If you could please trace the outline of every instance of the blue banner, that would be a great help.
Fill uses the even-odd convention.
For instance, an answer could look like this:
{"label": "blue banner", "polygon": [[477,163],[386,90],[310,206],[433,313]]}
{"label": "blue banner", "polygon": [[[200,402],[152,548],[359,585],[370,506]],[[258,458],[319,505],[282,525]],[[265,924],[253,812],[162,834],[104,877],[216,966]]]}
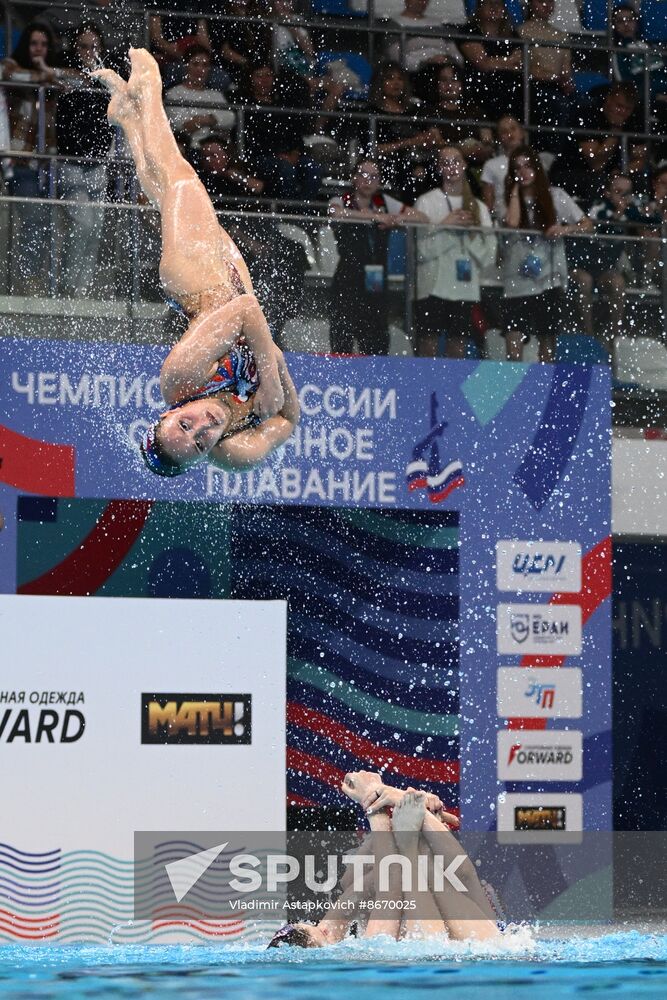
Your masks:
{"label": "blue banner", "polygon": [[[161,410],[158,376],[164,347],[6,339],[0,366],[3,406],[0,418],[0,509],[6,524],[0,535],[0,590],[17,591],[17,496],[254,505],[275,508],[367,509],[393,516],[392,540],[401,536],[400,522],[410,514],[423,519],[414,547],[404,546],[404,562],[386,582],[384,631],[443,650],[440,663],[430,660],[423,707],[397,654],[388,648],[383,674],[407,695],[424,739],[413,739],[403,756],[438,758],[429,745],[459,742],[456,774],[449,761],[439,778],[444,786],[458,783],[460,809],[466,828],[515,832],[611,828],[610,531],[610,381],[607,367],[557,366],[419,359],[287,356],[302,406],[302,419],[292,439],[263,465],[249,472],[232,473],[203,466],[173,481],[155,477],[143,466],[135,443]],[[334,579],[364,600],[371,600],[341,556]],[[381,585],[383,560],[368,549],[366,572],[374,565]],[[389,725],[377,727],[375,745],[390,740]],[[304,633],[298,645],[301,671],[309,648]],[[323,517],[321,534],[343,528]],[[385,523],[376,519],[369,534],[382,537]],[[320,598],[335,602],[336,588]],[[299,798],[309,799],[306,780]],[[328,559],[324,541],[319,559]]]}

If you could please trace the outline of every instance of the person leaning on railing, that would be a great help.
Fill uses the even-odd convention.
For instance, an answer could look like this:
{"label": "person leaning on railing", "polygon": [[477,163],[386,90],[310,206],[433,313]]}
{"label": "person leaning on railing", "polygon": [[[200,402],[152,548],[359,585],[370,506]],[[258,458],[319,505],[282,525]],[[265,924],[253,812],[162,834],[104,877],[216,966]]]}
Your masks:
{"label": "person leaning on railing", "polygon": [[[59,95],[56,108],[56,133],[58,154],[68,158],[59,164],[59,196],[69,203],[62,207],[67,223],[64,235],[61,262],[61,292],[73,295],[83,295],[90,290],[96,270],[105,215],[99,206],[106,198],[107,174],[106,159],[112,147],[114,134],[106,115],[108,100],[105,90],[90,75],[105,57],[105,45],[99,28],[91,22],[83,22],[74,33],[68,63],[71,74],[68,78],[68,85]],[[99,162],[80,162],[84,158]]]}
{"label": "person leaning on railing", "polygon": [[369,110],[380,115],[377,121],[377,152],[386,181],[400,196],[407,197],[412,189],[415,166],[427,161],[432,157],[435,150],[443,146],[444,140],[437,126],[427,125],[421,122],[404,120],[412,113],[410,81],[407,73],[399,64],[388,62],[376,67],[369,90]]}
{"label": "person leaning on railing", "polygon": [[422,356],[438,356],[440,337],[445,336],[445,352],[448,357],[461,358],[465,356],[467,338],[472,338],[476,341],[480,355],[485,356],[485,345],[479,315],[481,294],[480,279],[483,271],[496,259],[496,241],[491,231],[492,223],[487,206],[473,196],[466,174],[466,162],[459,147],[449,146],[438,151],[438,165],[442,184],[418,198],[414,206],[427,217],[431,225],[419,229],[417,235],[417,300],[415,310],[417,337],[417,353]]}
{"label": "person leaning on railing", "polygon": [[638,92],[634,84],[627,82],[616,82],[607,87],[596,89],[576,114],[574,121],[577,128],[585,128],[598,133],[590,136],[574,133],[567,135],[562,152],[552,167],[551,178],[555,185],[565,185],[587,210],[600,194],[612,173],[622,168],[623,151],[622,136],[610,133],[626,131],[633,132],[640,131],[636,113],[638,106]]}
{"label": "person leaning on railing", "polygon": [[507,360],[518,361],[522,359],[523,347],[533,334],[537,337],[540,362],[555,362],[557,334],[563,330],[565,314],[565,292],[568,282],[568,275],[564,236],[592,232],[593,224],[566,192],[559,188],[550,186],[537,152],[529,146],[520,146],[510,156],[506,181],[506,212],[504,224],[509,229],[533,230],[534,234],[518,233],[506,239],[502,259],[504,294],[503,313]]}
{"label": "person leaning on railing", "polygon": [[[554,0],[529,0],[530,18],[517,28],[517,33],[522,40],[558,42],[563,44],[545,46],[531,45],[528,51],[528,61],[530,84],[530,124],[560,127],[567,126],[570,121],[575,91],[572,69],[572,54],[567,33],[550,24],[554,11]],[[550,145],[550,150],[554,152],[554,146]]]}
{"label": "person leaning on railing", "polygon": [[[352,173],[351,186],[329,202],[329,212],[340,258],[331,285],[330,310],[330,344],[333,353],[352,353],[357,345],[361,354],[386,355],[389,351],[389,304],[387,264],[389,235],[392,228],[408,222],[428,222],[426,216],[381,190],[381,177],[378,163],[371,159],[361,159]],[[335,224],[335,220],[342,220],[342,224]]]}
{"label": "person leaning on railing", "polygon": [[520,118],[523,114],[523,60],[521,47],[511,41],[516,38],[516,33],[503,0],[480,0],[468,24],[461,29],[462,33],[471,35],[470,41],[460,42],[460,48],[465,58],[468,91],[475,94],[487,117],[495,121],[505,113]]}
{"label": "person leaning on railing", "polygon": [[[36,152],[40,146],[43,153],[55,148],[55,103],[53,95],[66,73],[58,64],[57,43],[50,26],[45,22],[33,21],[24,29],[11,56],[2,63],[2,79],[21,85],[7,88],[10,114],[11,148],[18,152]],[[22,293],[40,291],[41,272],[51,219],[47,208],[39,203],[17,203],[12,209],[15,222],[11,251],[12,285],[15,292]],[[11,166],[10,195],[20,198],[37,198],[45,194],[44,175],[40,173],[38,161],[16,156]]]}
{"label": "person leaning on railing", "polygon": [[[419,107],[420,116],[430,119],[439,119],[438,129],[445,143],[459,145],[462,149],[468,163],[479,167],[493,155],[493,134],[490,127],[471,125],[465,122],[477,121],[483,118],[481,110],[465,89],[463,74],[460,68],[450,63],[438,63],[425,65],[417,75],[414,87],[423,103]],[[421,190],[427,190],[434,185],[430,183]],[[433,176],[428,179],[438,183]]]}
{"label": "person leaning on railing", "polygon": [[386,54],[389,61],[398,62],[410,73],[416,73],[423,65],[446,62],[462,64],[463,58],[455,43],[441,35],[428,34],[430,28],[443,28],[442,20],[427,13],[429,0],[406,0],[403,11],[392,18],[392,24],[413,29],[424,28],[424,35],[418,35],[412,30],[402,40],[392,35]]}

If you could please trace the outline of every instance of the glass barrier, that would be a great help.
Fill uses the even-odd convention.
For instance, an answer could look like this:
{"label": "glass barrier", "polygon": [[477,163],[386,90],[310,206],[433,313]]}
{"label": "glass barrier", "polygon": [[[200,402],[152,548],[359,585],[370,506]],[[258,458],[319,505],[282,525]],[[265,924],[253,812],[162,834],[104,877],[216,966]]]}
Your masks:
{"label": "glass barrier", "polygon": [[[299,214],[245,212],[225,208],[218,215],[243,252],[276,340],[291,351],[438,356],[612,364],[619,388],[667,392],[667,350],[664,343],[664,261],[667,244],[653,225],[628,227],[628,232],[548,238],[533,231],[396,224],[388,215],[382,225]],[[46,332],[57,332],[59,317],[123,318],[125,336],[172,341],[182,321],[167,308],[159,285],[160,225],[156,210],[127,203],[0,197],[0,244],[7,248],[0,263],[0,303],[5,316],[37,315],[54,317]],[[106,334],[102,325],[98,335],[113,340],[118,330]]]}

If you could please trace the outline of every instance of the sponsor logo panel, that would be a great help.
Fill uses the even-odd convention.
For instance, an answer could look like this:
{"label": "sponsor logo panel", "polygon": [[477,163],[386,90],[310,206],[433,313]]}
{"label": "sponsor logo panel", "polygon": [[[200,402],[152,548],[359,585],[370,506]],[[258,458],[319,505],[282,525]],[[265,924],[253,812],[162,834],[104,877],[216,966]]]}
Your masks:
{"label": "sponsor logo panel", "polygon": [[581,592],[581,546],[574,542],[557,542],[501,540],[496,544],[496,576],[497,588],[502,591],[513,591],[577,593]]}
{"label": "sponsor logo panel", "polygon": [[549,655],[580,655],[582,646],[582,622],[580,605],[499,604],[497,610],[497,650],[499,654],[512,655],[538,654]]}
{"label": "sponsor logo panel", "polygon": [[497,733],[497,760],[499,780],[512,781],[580,781],[582,777],[583,743],[581,731],[552,731],[507,730]]}
{"label": "sponsor logo panel", "polygon": [[580,718],[582,714],[582,670],[578,668],[537,668],[501,667],[498,671],[497,706],[498,715],[502,717],[537,718]]}
{"label": "sponsor logo panel", "polygon": [[252,699],[251,694],[143,693],[141,708],[141,744],[178,745],[217,744],[246,745],[251,744],[251,727]]}
{"label": "sponsor logo panel", "polygon": [[575,793],[556,794],[527,792],[523,793],[501,794],[498,799],[497,826],[499,843],[552,843],[566,840],[567,843],[579,842],[583,828],[583,799],[581,794]]}

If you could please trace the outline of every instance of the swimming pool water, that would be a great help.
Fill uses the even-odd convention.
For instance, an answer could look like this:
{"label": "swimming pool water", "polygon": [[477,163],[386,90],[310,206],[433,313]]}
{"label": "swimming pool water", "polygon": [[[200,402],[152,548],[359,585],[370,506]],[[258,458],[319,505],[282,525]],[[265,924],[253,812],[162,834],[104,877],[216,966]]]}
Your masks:
{"label": "swimming pool water", "polygon": [[534,941],[528,933],[518,935],[507,951],[422,942],[354,941],[315,951],[225,946],[0,946],[0,997],[14,1000],[147,997],[205,1000],[215,997],[236,1000],[325,1000],[358,996],[366,1000],[412,1000],[419,995],[452,996],[459,1000],[512,1000],[544,994],[557,998],[585,994],[667,998],[667,935],[632,931],[591,938]]}

